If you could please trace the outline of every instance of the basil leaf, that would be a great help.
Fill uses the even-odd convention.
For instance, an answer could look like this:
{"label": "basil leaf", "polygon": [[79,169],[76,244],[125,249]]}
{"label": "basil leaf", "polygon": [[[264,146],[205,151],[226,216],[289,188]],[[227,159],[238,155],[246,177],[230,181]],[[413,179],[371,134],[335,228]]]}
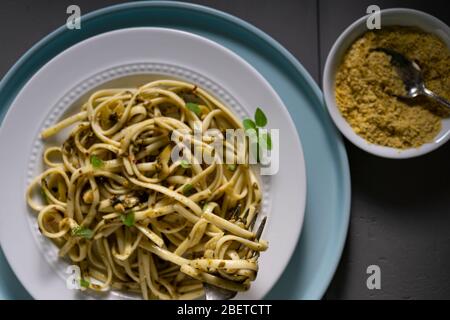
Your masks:
{"label": "basil leaf", "polygon": [[257,108],[255,114],[255,122],[258,127],[262,127],[266,126],[267,122],[267,119],[263,111],[259,108]]}
{"label": "basil leaf", "polygon": [[259,151],[258,151],[260,147],[259,144],[259,130],[254,129],[250,129],[246,131],[246,135],[248,136],[249,140],[250,153],[254,160],[255,158],[256,162],[259,162]]}
{"label": "basil leaf", "polygon": [[191,165],[190,164],[187,160],[181,160],[181,164],[180,162],[181,167],[186,168],[184,169],[190,168]]}
{"label": "basil leaf", "polygon": [[186,102],[186,107],[191,111],[193,112],[198,116],[202,115],[201,114],[201,109],[198,104],[192,103],[193,102],[188,102],[187,104]]}
{"label": "basil leaf", "polygon": [[81,287],[86,288],[88,288],[90,285],[90,281],[86,279],[82,278],[80,278],[79,282]]}
{"label": "basil leaf", "polygon": [[90,229],[83,226],[79,226],[72,229],[72,235],[75,236],[82,237],[86,239],[91,239],[93,236],[94,232]]}
{"label": "basil leaf", "polygon": [[252,121],[254,120],[248,119],[244,119],[243,121],[243,125],[246,132],[247,132],[247,131],[252,129],[256,131],[256,124]]}
{"label": "basil leaf", "polygon": [[90,161],[93,167],[95,168],[99,168],[103,167],[104,163],[103,160],[102,160],[98,157],[96,155],[92,155],[90,158]]}
{"label": "basil leaf", "polygon": [[121,215],[121,219],[125,226],[126,225],[128,227],[132,227],[135,223],[135,216],[133,211],[131,211],[125,214]]}
{"label": "basil leaf", "polygon": [[267,150],[272,150],[272,142],[270,134],[266,133],[268,132],[263,132],[265,133],[260,134],[259,139],[259,146],[266,149]]}

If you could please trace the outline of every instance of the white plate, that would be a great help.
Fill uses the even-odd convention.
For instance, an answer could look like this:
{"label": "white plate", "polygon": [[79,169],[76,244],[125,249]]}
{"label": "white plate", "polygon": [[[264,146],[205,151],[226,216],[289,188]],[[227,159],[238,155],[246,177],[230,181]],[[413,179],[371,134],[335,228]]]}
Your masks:
{"label": "white plate", "polygon": [[[92,91],[102,87],[129,86],[142,84],[151,79],[166,77],[178,78],[195,83],[209,91],[225,103],[241,118],[252,117],[257,107],[262,107],[269,120],[268,129],[280,129],[279,156],[280,169],[276,175],[262,177],[264,196],[262,215],[268,215],[268,222],[262,237],[269,241],[269,250],[260,255],[258,275],[250,290],[236,297],[246,299],[260,299],[265,296],[283,272],[297,243],[303,222],[306,194],[306,179],[304,159],[299,137],[287,110],[278,96],[265,79],[251,66],[231,51],[211,41],[196,35],[171,29],[155,28],[133,28],[109,32],[86,40],[66,50],[47,63],[23,88],[11,106],[0,130],[0,146],[2,153],[0,160],[0,201],[2,208],[0,215],[0,236],[1,244],[8,261],[24,286],[35,299],[79,299],[91,296],[67,289],[65,269],[69,263],[58,258],[56,247],[38,232],[35,214],[27,207],[25,200],[25,190],[32,177],[36,176],[43,168],[41,159],[43,144],[39,137],[39,132],[78,108],[78,101],[83,99]],[[114,291],[102,297],[114,299],[131,297],[121,292]]]}

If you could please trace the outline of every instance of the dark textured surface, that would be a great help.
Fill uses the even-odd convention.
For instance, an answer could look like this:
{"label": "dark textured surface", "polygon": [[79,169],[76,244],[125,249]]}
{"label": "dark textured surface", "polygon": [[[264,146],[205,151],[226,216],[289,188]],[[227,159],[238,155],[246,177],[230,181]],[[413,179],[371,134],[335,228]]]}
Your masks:
{"label": "dark textured surface", "polygon": [[[296,1],[250,0],[201,0],[199,1],[184,1],[209,6],[237,16],[253,24],[275,38],[298,58],[316,80],[319,80],[319,73],[317,19],[317,4],[316,0]],[[76,4],[81,7],[82,14],[110,5],[127,2],[115,0],[0,0],[0,41],[7,46],[2,45],[0,64],[0,76],[1,78],[19,57],[23,54],[35,43],[50,32],[65,23],[67,18],[66,9],[70,4]],[[273,9],[276,3],[276,10]]]}
{"label": "dark textured surface", "polygon": [[[325,298],[333,299],[389,299],[450,298],[450,181],[450,143],[429,155],[413,160],[386,160],[369,155],[347,143],[352,179],[352,216],[346,247],[339,268]],[[362,0],[343,1],[317,0],[197,0],[192,2],[207,5],[237,16],[255,25],[276,39],[295,55],[318,82],[328,51],[339,34],[353,21],[364,14],[367,6],[375,2]],[[65,23],[67,18],[66,9],[69,4],[80,5],[83,14],[102,7],[125,1],[105,0],[18,0],[2,0],[0,10],[0,41],[2,49],[0,57],[0,76],[2,77],[18,58],[36,42],[51,31]],[[382,8],[393,7],[412,7],[431,13],[445,22],[450,23],[450,14],[444,1],[379,1],[375,3]],[[371,290],[366,289],[366,267],[372,264],[379,264],[382,274],[382,290]]]}
{"label": "dark textured surface", "polygon": [[[405,160],[391,160],[379,158],[366,153],[346,142],[352,179],[352,203],[350,228],[346,246],[340,265],[325,297],[335,299],[450,299],[450,165],[450,143],[430,154],[415,159]],[[405,7],[417,9],[430,13],[448,24],[450,20],[450,13],[445,1],[342,1],[320,0],[319,11],[321,62],[322,69],[329,50],[336,39],[347,26],[365,13],[367,6],[374,3],[382,8]],[[382,290],[368,290],[366,286],[366,267],[372,264],[380,265],[382,276]]]}

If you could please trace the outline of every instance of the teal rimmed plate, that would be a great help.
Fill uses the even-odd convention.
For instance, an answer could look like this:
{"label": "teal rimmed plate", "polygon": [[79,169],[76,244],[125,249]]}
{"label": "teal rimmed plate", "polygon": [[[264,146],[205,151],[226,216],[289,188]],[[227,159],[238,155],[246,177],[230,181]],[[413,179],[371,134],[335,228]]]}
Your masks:
{"label": "teal rimmed plate", "polygon": [[[142,26],[158,26],[183,30],[201,35],[219,43],[235,52],[257,69],[270,83],[282,99],[296,125],[302,140],[306,163],[308,187],[307,206],[302,234],[296,250],[282,277],[266,298],[273,299],[318,299],[322,297],[330,282],[339,261],[344,244],[348,226],[350,199],[350,183],[348,165],[344,147],[341,139],[325,111],[320,90],[305,70],[295,58],[275,41],[256,28],[230,15],[211,9],[195,5],[173,2],[137,2],[106,8],[89,14],[83,17],[81,30],[74,31],[60,28],[42,40],[31,49],[17,62],[0,83],[0,115],[3,116],[18,92],[32,75],[49,60],[65,49],[87,38],[105,32],[118,29]],[[1,273],[0,294],[3,299],[25,298],[29,297],[15,278],[2,255],[0,259]]]}

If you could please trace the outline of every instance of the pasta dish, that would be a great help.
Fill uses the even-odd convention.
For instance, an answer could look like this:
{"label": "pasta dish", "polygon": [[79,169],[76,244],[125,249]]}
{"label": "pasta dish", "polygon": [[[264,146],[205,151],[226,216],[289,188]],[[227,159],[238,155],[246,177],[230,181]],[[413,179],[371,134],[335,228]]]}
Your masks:
{"label": "pasta dish", "polygon": [[[156,80],[138,88],[106,89],[94,92],[82,106],[79,112],[64,119],[41,133],[43,140],[67,130],[71,130],[62,145],[47,146],[42,156],[46,169],[32,181],[27,190],[27,204],[36,212],[39,231],[59,248],[59,256],[66,258],[80,269],[80,287],[97,291],[122,290],[140,293],[144,299],[195,299],[203,296],[205,284],[237,292],[248,290],[257,273],[259,253],[269,248],[267,242],[259,239],[254,230],[254,224],[260,210],[262,195],[259,180],[248,163],[249,154],[246,147],[242,155],[235,146],[225,143],[222,151],[234,160],[233,164],[220,162],[213,146],[217,139],[204,133],[211,129],[223,133],[228,129],[243,129],[242,123],[228,108],[204,90],[190,83],[172,80]],[[190,142],[190,148],[183,148],[183,157],[175,160],[172,155],[180,143],[172,136],[180,131],[178,139]],[[195,161],[195,151],[201,151],[213,159],[208,163]],[[194,135],[195,129],[201,129],[202,135]],[[240,157],[244,159],[241,163],[236,160]]]}

